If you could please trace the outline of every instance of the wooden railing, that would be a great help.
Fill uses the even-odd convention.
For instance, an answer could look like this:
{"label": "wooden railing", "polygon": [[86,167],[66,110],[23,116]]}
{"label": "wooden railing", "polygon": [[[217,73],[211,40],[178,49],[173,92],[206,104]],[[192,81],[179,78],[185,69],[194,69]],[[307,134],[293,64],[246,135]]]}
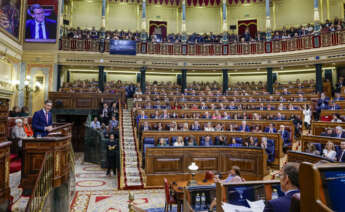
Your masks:
{"label": "wooden railing", "polygon": [[[313,35],[296,38],[267,41],[260,41],[241,43],[233,43],[225,44],[217,43],[209,44],[203,43],[199,44],[179,43],[163,43],[141,42],[137,42],[136,49],[137,54],[169,55],[203,56],[219,56],[242,55],[256,54],[279,53],[320,48],[345,44],[345,31],[338,31],[334,32],[324,33],[314,36]],[[109,52],[110,40],[73,39],[65,38],[61,38],[59,50],[72,51]]]}
{"label": "wooden railing", "polygon": [[38,176],[36,180],[34,188],[29,200],[29,201],[25,210],[25,212],[33,212],[42,211],[45,202],[49,193],[53,188],[54,166],[54,160],[53,155],[54,155],[52,151],[50,151],[45,153],[44,159]]}

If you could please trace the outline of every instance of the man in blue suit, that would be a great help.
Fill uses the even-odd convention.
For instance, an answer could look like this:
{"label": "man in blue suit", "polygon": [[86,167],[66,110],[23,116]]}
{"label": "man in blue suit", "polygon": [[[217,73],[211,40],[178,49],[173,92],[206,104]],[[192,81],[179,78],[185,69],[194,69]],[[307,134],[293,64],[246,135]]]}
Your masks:
{"label": "man in blue suit", "polygon": [[249,132],[250,130],[249,126],[247,124],[246,126],[246,121],[242,121],[242,123],[240,127],[239,126],[238,131],[243,132]]}
{"label": "man in blue suit", "polygon": [[298,164],[294,163],[287,163],[283,168],[280,174],[280,183],[281,189],[284,193],[285,195],[276,199],[271,200],[267,202],[266,203],[264,210],[264,212],[289,212],[290,210],[291,200],[293,196],[294,195],[299,193],[299,168]]}
{"label": "man in blue suit", "polygon": [[290,145],[290,133],[286,130],[284,125],[280,125],[280,130],[278,131],[281,136],[283,140],[283,145],[286,146]]}
{"label": "man in blue suit", "polygon": [[44,103],[44,107],[40,110],[34,113],[32,120],[32,126],[34,134],[34,137],[44,137],[48,135],[51,130],[52,132],[52,116],[50,111],[53,105],[51,100],[46,100]]}
{"label": "man in blue suit", "polygon": [[56,39],[57,22],[54,20],[46,18],[49,14],[38,4],[33,4],[28,12],[33,18],[26,21],[26,33],[25,38],[28,39],[42,40],[51,39]]}

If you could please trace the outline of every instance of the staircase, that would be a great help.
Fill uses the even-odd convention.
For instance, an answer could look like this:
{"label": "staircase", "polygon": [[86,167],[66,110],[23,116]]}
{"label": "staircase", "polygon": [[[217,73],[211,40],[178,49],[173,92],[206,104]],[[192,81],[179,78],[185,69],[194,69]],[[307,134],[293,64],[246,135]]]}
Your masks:
{"label": "staircase", "polygon": [[121,178],[122,182],[122,189],[140,189],[144,188],[142,171],[140,168],[140,158],[137,143],[135,139],[132,120],[131,111],[133,103],[131,98],[127,101],[128,109],[122,109],[122,127],[123,129],[122,134],[122,138],[120,146],[122,151],[121,150],[122,162],[121,166],[122,168],[122,174]]}

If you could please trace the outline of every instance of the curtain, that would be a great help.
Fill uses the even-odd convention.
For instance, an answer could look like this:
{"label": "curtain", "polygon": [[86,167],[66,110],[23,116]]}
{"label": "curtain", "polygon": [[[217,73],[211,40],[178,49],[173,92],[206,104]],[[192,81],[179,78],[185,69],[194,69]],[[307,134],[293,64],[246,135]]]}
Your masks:
{"label": "curtain", "polygon": [[159,21],[150,21],[149,33],[151,37],[152,33],[153,35],[156,29],[156,33],[160,31],[160,33],[162,37],[163,40],[166,39],[167,33],[167,22]]}
{"label": "curtain", "polygon": [[248,29],[252,38],[255,38],[257,33],[257,21],[256,19],[254,20],[246,20],[238,21],[238,33],[239,37],[243,36],[245,32],[245,31],[248,27]]}

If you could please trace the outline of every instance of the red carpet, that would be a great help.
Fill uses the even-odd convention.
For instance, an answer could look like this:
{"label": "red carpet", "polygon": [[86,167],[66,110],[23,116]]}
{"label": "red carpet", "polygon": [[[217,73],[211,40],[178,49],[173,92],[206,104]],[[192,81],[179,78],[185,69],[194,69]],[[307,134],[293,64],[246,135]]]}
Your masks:
{"label": "red carpet", "polygon": [[13,173],[21,170],[21,160],[18,156],[17,154],[11,154],[10,157],[10,173]]}

